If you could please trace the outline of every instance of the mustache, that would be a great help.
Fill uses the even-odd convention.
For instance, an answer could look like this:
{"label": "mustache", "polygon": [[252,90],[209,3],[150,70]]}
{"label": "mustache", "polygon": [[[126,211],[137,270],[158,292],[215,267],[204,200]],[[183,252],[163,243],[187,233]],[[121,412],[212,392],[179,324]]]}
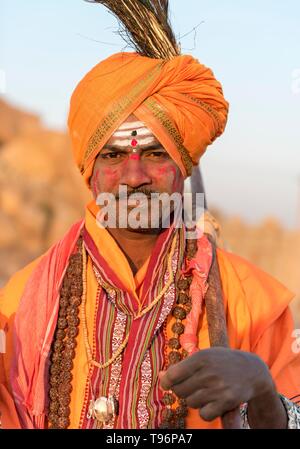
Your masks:
{"label": "mustache", "polygon": [[146,199],[151,199],[151,195],[154,194],[158,195],[161,193],[144,187],[141,187],[139,188],[129,190],[128,189],[126,193],[119,194],[118,192],[115,196],[115,199],[118,200],[130,199],[131,196],[135,194],[142,194],[146,196],[148,198]]}

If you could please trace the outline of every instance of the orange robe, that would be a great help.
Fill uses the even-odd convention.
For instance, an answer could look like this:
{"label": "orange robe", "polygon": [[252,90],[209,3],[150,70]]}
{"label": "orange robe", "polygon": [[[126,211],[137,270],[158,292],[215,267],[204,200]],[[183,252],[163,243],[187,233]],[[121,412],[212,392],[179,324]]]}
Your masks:
{"label": "orange robe", "polygon": [[[232,348],[253,352],[262,358],[268,365],[279,392],[289,398],[300,393],[300,356],[292,352],[292,333],[294,325],[288,305],[293,296],[284,286],[268,275],[241,258],[223,250],[218,250],[218,258],[222,282],[229,340]],[[2,414],[2,424],[4,428],[16,428],[20,426],[11,395],[11,389],[9,381],[10,364],[13,351],[12,335],[13,321],[26,282],[40,259],[39,258],[12,277],[2,292],[0,300],[0,329],[5,330],[6,336],[6,352],[0,355],[0,410]],[[134,277],[125,256],[115,241],[106,230],[97,227],[94,217],[96,210],[93,202],[86,209],[86,226],[100,253],[111,267],[118,267],[118,276],[123,283],[138,299],[147,270],[148,260]],[[87,373],[87,360],[81,323],[79,329],[78,344],[74,361],[71,402],[71,428],[78,428],[84,399]],[[87,270],[87,323],[89,335],[93,335],[95,300],[98,285],[89,259]],[[197,410],[190,409],[186,422],[186,428],[220,428],[221,424],[219,418],[209,424],[200,418]],[[198,346],[202,349],[209,347],[208,329],[205,310],[200,324],[198,338]],[[167,327],[167,335],[171,337],[170,318]]]}

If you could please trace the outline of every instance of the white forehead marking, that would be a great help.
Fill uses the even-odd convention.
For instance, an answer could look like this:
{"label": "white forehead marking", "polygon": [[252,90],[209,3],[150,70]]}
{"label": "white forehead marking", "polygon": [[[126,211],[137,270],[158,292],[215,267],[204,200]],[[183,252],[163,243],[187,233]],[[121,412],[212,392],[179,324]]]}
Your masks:
{"label": "white forehead marking", "polygon": [[135,128],[134,130],[138,131],[137,132],[137,136],[132,136],[131,135],[131,130],[124,131],[122,130],[117,130],[113,135],[113,137],[128,137],[129,134],[131,137],[140,137],[149,136],[153,135],[151,131],[147,128],[138,128],[140,129]]}
{"label": "white forehead marking", "polygon": [[[123,139],[115,139],[111,140],[111,144],[117,145],[118,146],[122,146],[126,147],[131,146],[132,138],[131,136],[131,138]],[[135,137],[135,138],[138,142],[139,145],[148,145],[154,142],[156,142],[156,140],[154,136],[152,136],[144,138],[138,138],[138,136]]]}
{"label": "white forehead marking", "polygon": [[[148,129],[143,122],[139,121],[135,121],[133,122],[126,122],[122,123],[118,129],[114,133],[111,137],[111,143],[119,146],[130,147],[133,139],[137,140],[139,145],[148,145],[156,141],[156,139],[151,130]],[[137,135],[132,137],[132,131],[137,131]]]}

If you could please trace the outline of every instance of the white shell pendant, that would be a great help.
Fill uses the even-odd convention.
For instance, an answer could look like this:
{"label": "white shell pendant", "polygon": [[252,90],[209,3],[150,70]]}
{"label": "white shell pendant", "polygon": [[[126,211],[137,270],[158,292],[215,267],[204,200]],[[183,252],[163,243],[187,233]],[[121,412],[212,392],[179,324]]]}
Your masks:
{"label": "white shell pendant", "polygon": [[97,420],[100,423],[107,423],[114,417],[115,413],[115,400],[113,396],[109,396],[108,398],[102,396],[99,398],[95,400],[97,401],[92,400],[90,401],[89,408],[87,416],[88,419],[92,418]]}

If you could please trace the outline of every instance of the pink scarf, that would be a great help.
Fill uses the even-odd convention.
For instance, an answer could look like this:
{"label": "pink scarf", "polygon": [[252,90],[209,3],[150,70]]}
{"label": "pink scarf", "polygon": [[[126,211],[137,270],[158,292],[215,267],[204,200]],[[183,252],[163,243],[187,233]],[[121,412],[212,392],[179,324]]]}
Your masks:
{"label": "pink scarf", "polygon": [[180,341],[183,348],[191,355],[199,350],[198,345],[198,328],[204,300],[208,287],[208,278],[213,258],[213,248],[207,237],[203,234],[200,238],[197,239],[197,252],[195,256],[192,260],[187,260],[187,266],[183,273],[187,274],[193,274],[193,279],[190,288],[190,292],[192,303],[192,308],[186,319],[185,332],[180,336]]}
{"label": "pink scarf", "polygon": [[69,258],[73,251],[84,223],[84,219],[72,226],[63,239],[51,247],[38,264],[26,284],[15,319],[14,328],[14,351],[11,372],[11,382],[13,393],[22,428],[44,428],[47,404],[49,360],[49,354],[56,326],[59,306],[59,291],[68,263]]}

